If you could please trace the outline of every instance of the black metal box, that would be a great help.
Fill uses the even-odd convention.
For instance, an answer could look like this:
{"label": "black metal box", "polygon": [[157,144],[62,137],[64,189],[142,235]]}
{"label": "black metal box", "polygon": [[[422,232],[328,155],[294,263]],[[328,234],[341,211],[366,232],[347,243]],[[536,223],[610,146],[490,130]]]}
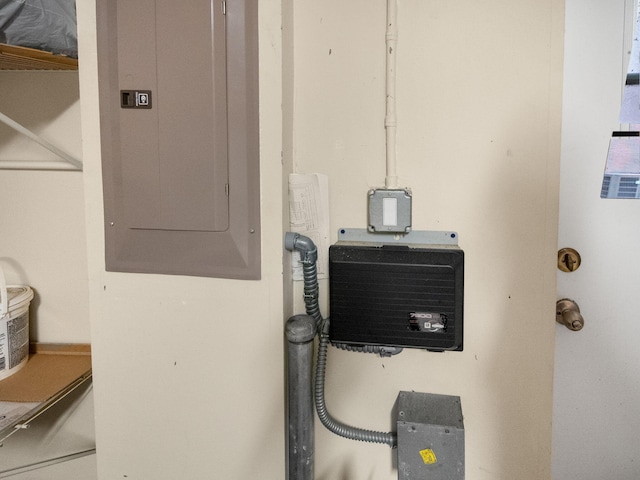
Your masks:
{"label": "black metal box", "polygon": [[436,351],[453,350],[463,350],[463,314],[464,252],[456,246],[445,246],[441,248],[394,245],[366,245],[337,243],[331,246],[329,252],[330,294],[330,338],[332,342],[360,345],[377,345],[420,348]]}

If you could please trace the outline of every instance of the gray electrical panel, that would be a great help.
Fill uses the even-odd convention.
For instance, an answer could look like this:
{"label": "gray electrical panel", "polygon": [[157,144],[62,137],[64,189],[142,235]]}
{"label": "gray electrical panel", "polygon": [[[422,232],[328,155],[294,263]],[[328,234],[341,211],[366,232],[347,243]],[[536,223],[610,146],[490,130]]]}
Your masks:
{"label": "gray electrical panel", "polygon": [[97,0],[97,33],[105,221],[106,267],[109,271],[174,274],[246,279],[260,279],[260,217],[257,1],[191,0],[187,2],[168,0]]}
{"label": "gray electrical panel", "polygon": [[397,430],[398,446],[397,450],[398,480],[464,480],[465,461],[464,450],[464,429],[460,398],[456,396],[440,395],[401,391],[397,399]]}

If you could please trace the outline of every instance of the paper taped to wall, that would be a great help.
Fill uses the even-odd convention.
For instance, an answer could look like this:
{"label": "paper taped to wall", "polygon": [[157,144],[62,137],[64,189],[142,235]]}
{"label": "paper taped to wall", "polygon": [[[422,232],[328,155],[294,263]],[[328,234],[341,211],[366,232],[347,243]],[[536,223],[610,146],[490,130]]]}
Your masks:
{"label": "paper taped to wall", "polygon": [[[329,209],[328,176],[320,174],[289,174],[289,193],[290,231],[302,234],[312,239],[318,250],[318,278],[324,278],[328,277],[328,261],[327,254],[329,246]],[[303,280],[302,267],[299,261],[299,252],[293,252],[292,272],[294,280]]]}

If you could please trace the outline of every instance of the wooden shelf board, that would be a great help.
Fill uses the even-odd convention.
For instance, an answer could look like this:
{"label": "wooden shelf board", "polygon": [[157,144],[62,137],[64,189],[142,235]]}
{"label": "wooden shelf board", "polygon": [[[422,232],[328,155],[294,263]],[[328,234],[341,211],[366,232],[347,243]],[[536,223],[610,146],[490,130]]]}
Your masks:
{"label": "wooden shelf board", "polygon": [[78,379],[90,373],[91,369],[91,357],[87,345],[32,344],[31,348],[32,352],[28,361],[22,369],[0,382],[0,401],[11,402],[43,402],[54,396],[58,392]]}
{"label": "wooden shelf board", "polygon": [[64,55],[55,55],[51,53],[31,48],[13,46],[5,44],[0,44],[0,70],[78,70],[78,60]]}

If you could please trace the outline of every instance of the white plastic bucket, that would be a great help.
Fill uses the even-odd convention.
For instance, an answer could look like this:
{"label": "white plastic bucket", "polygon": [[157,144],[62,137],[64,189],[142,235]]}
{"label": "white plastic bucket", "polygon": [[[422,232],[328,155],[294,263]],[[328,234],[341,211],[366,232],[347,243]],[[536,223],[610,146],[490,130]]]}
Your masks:
{"label": "white plastic bucket", "polygon": [[34,294],[30,287],[22,285],[6,285],[4,274],[0,267],[0,381],[14,374],[26,365],[29,355],[29,306]]}

